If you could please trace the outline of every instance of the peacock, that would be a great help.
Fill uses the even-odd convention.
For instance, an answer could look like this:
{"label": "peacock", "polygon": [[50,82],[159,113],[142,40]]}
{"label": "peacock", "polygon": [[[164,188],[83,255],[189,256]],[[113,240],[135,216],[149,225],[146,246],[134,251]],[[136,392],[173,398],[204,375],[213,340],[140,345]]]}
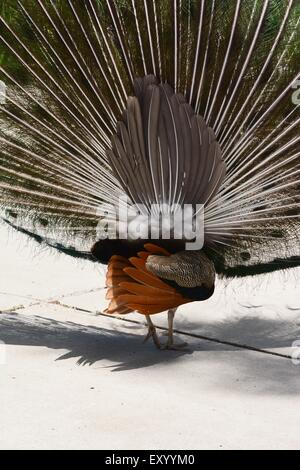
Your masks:
{"label": "peacock", "polygon": [[[177,349],[173,334],[174,315],[179,306],[192,301],[204,301],[214,294],[216,277],[252,276],[300,266],[299,234],[300,104],[300,2],[294,0],[1,0],[0,59],[0,79],[5,86],[0,105],[0,174],[1,218],[17,230],[67,254],[107,265],[106,286],[107,314],[125,315],[135,311],[147,317],[148,335],[158,348]],[[151,317],[162,312],[168,313],[168,340],[163,346]]]}

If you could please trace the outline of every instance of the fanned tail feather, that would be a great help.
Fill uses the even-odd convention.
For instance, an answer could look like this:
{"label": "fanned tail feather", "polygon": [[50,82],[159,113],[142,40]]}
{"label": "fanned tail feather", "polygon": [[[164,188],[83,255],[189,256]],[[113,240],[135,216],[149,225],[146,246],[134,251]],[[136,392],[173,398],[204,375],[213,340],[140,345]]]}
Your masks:
{"label": "fanned tail feather", "polygon": [[[95,242],[100,204],[115,204],[127,187],[132,202],[155,203],[161,198],[172,203],[188,201],[205,204],[205,220],[206,248],[221,273],[233,275],[299,265],[299,239],[300,101],[296,92],[300,71],[300,6],[298,0],[168,0],[164,1],[108,0],[77,0],[51,1],[13,0],[4,4],[1,15],[0,50],[0,78],[7,86],[5,103],[0,105],[0,192],[3,215],[15,225],[37,234],[44,228],[53,238],[68,237],[90,243]],[[196,140],[210,128],[221,154],[217,159],[207,159],[211,166],[205,165]]]}

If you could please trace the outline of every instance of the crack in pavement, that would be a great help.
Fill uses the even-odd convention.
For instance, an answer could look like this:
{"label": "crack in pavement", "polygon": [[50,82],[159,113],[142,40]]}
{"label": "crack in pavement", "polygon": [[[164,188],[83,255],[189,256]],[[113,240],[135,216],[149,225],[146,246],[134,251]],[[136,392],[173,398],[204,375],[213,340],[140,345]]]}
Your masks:
{"label": "crack in pavement", "polygon": [[[292,359],[291,355],[279,353],[272,351],[258,348],[244,344],[228,341],[202,335],[187,332],[182,330],[174,329],[174,333],[184,336],[190,337],[207,341],[216,343],[235,347],[241,349],[249,350],[286,359]],[[90,310],[72,306],[67,304],[60,303],[58,300],[50,303],[54,303],[63,307],[76,310],[76,311],[88,314],[92,314],[95,316],[101,316],[112,319],[117,319],[121,321],[143,326],[148,326],[145,322],[140,321],[122,317],[115,315],[111,315],[100,312]],[[166,327],[156,325],[156,328],[163,331],[169,331]]]}
{"label": "crack in pavement", "polygon": [[44,303],[54,303],[57,299],[61,299],[67,297],[74,297],[72,296],[87,294],[99,291],[103,291],[104,287],[97,288],[81,290],[79,291],[75,291],[57,296],[52,297],[44,299],[37,298],[30,296],[15,294],[8,292],[0,292],[0,295],[5,295],[23,298],[26,299],[34,301],[26,305],[22,304],[17,305],[11,307],[7,309],[0,309],[0,313],[10,313],[14,311],[23,309],[28,307],[37,306]]}
{"label": "crack in pavement", "polygon": [[[144,322],[114,315],[106,314],[102,312],[90,310],[62,303],[59,299],[62,299],[66,297],[72,297],[77,295],[86,294],[103,290],[104,287],[100,288],[96,288],[82,291],[77,291],[59,296],[48,298],[50,299],[34,299],[33,303],[26,305],[21,305],[0,311],[0,313],[10,313],[21,310],[25,308],[46,304],[58,305],[64,308],[72,309],[85,314],[104,317],[117,320],[142,326],[146,326],[148,325]],[[241,349],[253,351],[273,356],[291,360],[293,358],[288,354],[284,354],[243,344],[212,337],[191,333],[182,330],[174,329],[174,333],[185,336],[224,345],[235,347]],[[168,331],[167,327],[160,326],[156,326],[157,330]],[[14,295],[12,294],[0,292],[0,294],[9,295]],[[16,297],[31,298],[24,296],[18,296]]]}

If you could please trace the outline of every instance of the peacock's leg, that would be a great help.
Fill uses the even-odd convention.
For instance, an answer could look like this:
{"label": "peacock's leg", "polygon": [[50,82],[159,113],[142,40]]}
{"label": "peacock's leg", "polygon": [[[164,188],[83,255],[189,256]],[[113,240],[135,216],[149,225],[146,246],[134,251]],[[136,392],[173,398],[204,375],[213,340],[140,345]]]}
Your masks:
{"label": "peacock's leg", "polygon": [[173,350],[180,350],[186,346],[186,342],[175,342],[174,339],[174,320],[175,314],[177,309],[175,307],[174,309],[170,309],[168,312],[168,330],[167,334],[168,338],[167,342],[164,347],[164,349]]}
{"label": "peacock's leg", "polygon": [[156,328],[151,319],[150,315],[145,315],[146,321],[147,319],[148,328],[148,332],[144,340],[144,342],[148,341],[150,337],[151,339],[151,336],[155,345],[158,349],[161,349],[161,344],[158,337],[157,333]]}

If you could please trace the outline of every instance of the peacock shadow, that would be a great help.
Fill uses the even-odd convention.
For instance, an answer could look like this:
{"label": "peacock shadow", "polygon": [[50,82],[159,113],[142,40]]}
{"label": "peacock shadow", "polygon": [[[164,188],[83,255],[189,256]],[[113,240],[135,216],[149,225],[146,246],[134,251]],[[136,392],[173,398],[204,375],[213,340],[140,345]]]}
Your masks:
{"label": "peacock shadow", "polygon": [[[69,321],[65,322],[39,316],[26,316],[15,313],[0,313],[0,338],[5,344],[29,346],[38,346],[56,350],[68,350],[55,360],[59,361],[73,358],[77,358],[77,365],[92,365],[101,361],[107,360],[112,363],[111,368],[116,371],[135,369],[151,366],[158,363],[172,361],[183,355],[191,354],[193,350],[173,351],[157,351],[151,341],[145,344],[143,342],[143,335],[147,332],[131,323],[126,332],[111,328],[87,326]],[[135,334],[137,329],[140,334]]]}
{"label": "peacock shadow", "polygon": [[[115,371],[123,371],[150,367],[158,364],[179,363],[188,355],[192,355],[197,351],[202,352],[204,360],[213,362],[222,360],[226,361],[226,367],[238,368],[240,374],[248,374],[254,372],[255,380],[260,379],[263,384],[262,389],[276,390],[280,393],[300,393],[299,368],[293,366],[291,360],[243,350],[229,344],[222,344],[198,338],[188,338],[188,349],[181,351],[157,351],[151,343],[143,344],[142,337],[143,329],[132,324],[128,325],[128,331],[83,325],[68,321],[64,322],[38,316],[27,316],[14,313],[2,313],[0,317],[0,338],[4,343],[12,345],[35,346],[46,347],[50,349],[64,351],[55,360],[59,361],[77,358],[77,365],[92,365],[103,361],[105,365]],[[280,335],[273,320],[255,318],[251,319],[247,318],[223,322],[213,325],[203,324],[203,335],[207,334],[211,337],[227,341],[239,339],[239,344],[247,344],[261,349],[290,348],[293,341],[300,337],[300,324],[297,331],[282,331]],[[222,357],[214,353],[225,353]],[[203,360],[198,353],[197,360]]]}

